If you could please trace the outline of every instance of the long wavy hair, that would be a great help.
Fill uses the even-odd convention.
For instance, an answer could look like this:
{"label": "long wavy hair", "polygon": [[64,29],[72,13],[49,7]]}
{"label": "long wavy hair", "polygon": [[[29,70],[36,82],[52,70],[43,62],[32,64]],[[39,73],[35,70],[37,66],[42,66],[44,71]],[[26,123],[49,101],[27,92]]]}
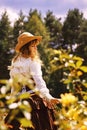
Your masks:
{"label": "long wavy hair", "polygon": [[[31,41],[26,44],[21,48],[19,53],[15,54],[17,55],[12,59],[12,62],[15,62],[18,58],[19,57],[29,58],[31,53],[29,49],[29,46],[31,46],[31,44],[36,43],[37,45],[37,39],[35,39]],[[34,58],[32,58],[32,60],[36,60],[42,64],[42,61],[40,59],[40,55],[38,51],[36,51],[36,54]]]}

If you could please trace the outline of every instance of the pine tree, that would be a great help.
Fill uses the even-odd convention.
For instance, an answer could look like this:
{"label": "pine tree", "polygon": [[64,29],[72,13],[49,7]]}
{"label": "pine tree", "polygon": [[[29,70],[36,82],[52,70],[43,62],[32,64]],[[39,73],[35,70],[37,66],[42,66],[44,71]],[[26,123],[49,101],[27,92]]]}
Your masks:
{"label": "pine tree", "polygon": [[0,22],[0,78],[8,78],[8,74],[7,67],[9,65],[10,53],[10,37],[12,29],[11,28],[10,21],[8,17],[7,11],[4,11],[4,12],[1,17]]}

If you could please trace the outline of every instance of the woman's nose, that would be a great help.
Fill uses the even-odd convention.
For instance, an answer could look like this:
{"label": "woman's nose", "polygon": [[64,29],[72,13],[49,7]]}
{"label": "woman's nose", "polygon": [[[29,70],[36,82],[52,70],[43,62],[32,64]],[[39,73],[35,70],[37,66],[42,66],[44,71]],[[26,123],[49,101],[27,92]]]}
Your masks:
{"label": "woman's nose", "polygon": [[33,47],[36,49],[37,49],[37,46]]}

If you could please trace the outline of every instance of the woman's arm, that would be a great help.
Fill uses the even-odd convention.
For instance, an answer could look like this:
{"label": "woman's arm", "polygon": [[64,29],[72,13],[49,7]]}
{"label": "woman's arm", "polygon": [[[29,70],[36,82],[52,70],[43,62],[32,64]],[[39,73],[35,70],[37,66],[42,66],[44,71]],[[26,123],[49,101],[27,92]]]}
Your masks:
{"label": "woman's arm", "polygon": [[34,61],[32,61],[30,65],[30,72],[34,80],[36,86],[35,86],[40,92],[42,97],[43,97],[49,100],[52,99],[54,99],[54,97],[52,97],[52,96],[49,92],[49,90],[46,85],[45,81],[43,79],[42,75],[41,66],[38,62]]}

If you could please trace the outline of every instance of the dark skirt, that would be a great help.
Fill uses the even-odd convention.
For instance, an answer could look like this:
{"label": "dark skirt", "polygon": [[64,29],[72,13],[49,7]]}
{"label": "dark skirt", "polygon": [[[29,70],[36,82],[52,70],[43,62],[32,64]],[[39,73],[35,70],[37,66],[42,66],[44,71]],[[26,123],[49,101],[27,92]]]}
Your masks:
{"label": "dark skirt", "polygon": [[[48,107],[48,104],[46,100],[44,100],[37,95],[35,94],[31,96],[31,98],[25,100],[28,100],[32,108],[31,115],[31,120],[34,127],[35,128],[26,128],[26,130],[57,130],[57,128],[54,123],[55,119],[54,110],[52,106],[51,107],[51,103]],[[20,123],[15,119],[13,119],[10,123],[10,124],[8,124],[12,126],[13,127],[8,129],[10,130],[20,130]],[[8,112],[7,118],[6,116],[5,123],[7,123],[8,125],[7,121],[8,122],[11,112],[11,110],[9,114]],[[20,111],[16,117],[22,117],[23,115]]]}

